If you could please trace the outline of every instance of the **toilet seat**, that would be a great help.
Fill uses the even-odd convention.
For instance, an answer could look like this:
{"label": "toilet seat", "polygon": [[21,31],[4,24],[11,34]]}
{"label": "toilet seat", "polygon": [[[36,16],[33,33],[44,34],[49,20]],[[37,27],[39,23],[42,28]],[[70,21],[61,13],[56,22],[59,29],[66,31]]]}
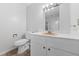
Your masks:
{"label": "toilet seat", "polygon": [[14,44],[15,46],[19,46],[23,45],[29,41],[30,40],[24,39],[19,39],[21,40],[17,40]]}

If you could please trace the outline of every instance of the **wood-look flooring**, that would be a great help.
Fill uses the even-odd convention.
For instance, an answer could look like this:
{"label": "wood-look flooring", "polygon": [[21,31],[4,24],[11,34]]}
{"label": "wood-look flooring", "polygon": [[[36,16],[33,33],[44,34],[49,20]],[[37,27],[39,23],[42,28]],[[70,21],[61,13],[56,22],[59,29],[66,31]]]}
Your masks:
{"label": "wood-look flooring", "polygon": [[26,51],[20,54],[17,53],[18,49],[17,48],[10,51],[3,55],[4,56],[30,56],[30,50],[26,50]]}

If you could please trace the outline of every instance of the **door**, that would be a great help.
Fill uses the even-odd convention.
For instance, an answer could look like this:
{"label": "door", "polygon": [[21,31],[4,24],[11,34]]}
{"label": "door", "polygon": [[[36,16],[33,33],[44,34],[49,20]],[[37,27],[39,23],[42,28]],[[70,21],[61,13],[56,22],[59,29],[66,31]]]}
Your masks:
{"label": "door", "polygon": [[[73,56],[74,54],[66,49],[63,48],[67,46],[69,46],[64,44],[66,43],[67,45],[66,41],[62,40],[61,41],[58,37],[58,39],[56,38],[46,38],[47,44],[47,55],[50,56]],[[63,42],[64,42],[64,43],[63,44]]]}
{"label": "door", "polygon": [[65,50],[57,48],[54,48],[54,56],[75,56],[73,54]]}
{"label": "door", "polygon": [[30,46],[32,46],[31,49],[31,55],[34,56],[45,56],[46,54],[46,49],[45,45],[41,44],[42,43],[32,42],[34,43]]}
{"label": "door", "polygon": [[32,36],[31,43],[31,55],[34,56],[46,56],[46,43],[43,41],[44,40],[37,36],[33,37]]}
{"label": "door", "polygon": [[54,56],[54,49],[52,45],[47,44],[47,56]]}

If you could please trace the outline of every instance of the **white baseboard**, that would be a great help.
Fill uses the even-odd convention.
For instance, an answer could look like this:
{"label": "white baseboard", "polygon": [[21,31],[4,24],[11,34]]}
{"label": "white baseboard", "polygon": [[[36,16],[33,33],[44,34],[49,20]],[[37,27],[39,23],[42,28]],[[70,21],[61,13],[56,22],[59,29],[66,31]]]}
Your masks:
{"label": "white baseboard", "polygon": [[0,51],[0,56],[3,56],[4,55],[8,52],[16,48],[12,48],[5,51],[1,52]]}

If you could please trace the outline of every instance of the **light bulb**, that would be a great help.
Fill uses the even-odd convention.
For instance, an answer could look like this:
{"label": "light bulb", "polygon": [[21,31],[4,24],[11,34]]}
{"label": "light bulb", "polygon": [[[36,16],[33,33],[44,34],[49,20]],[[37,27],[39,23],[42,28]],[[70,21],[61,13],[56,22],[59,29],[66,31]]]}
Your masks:
{"label": "light bulb", "polygon": [[50,5],[53,5],[53,3],[50,3]]}

